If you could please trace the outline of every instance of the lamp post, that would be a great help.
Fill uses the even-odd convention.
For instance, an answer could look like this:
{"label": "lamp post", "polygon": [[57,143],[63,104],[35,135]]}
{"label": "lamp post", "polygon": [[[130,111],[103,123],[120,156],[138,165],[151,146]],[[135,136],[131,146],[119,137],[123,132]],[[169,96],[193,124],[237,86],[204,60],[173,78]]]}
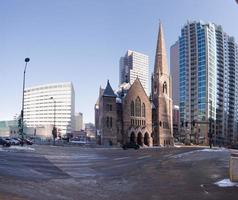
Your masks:
{"label": "lamp post", "polygon": [[213,136],[212,131],[212,100],[208,100],[210,101],[200,102],[200,101],[197,103],[208,103],[210,105],[210,109],[209,124],[209,134],[208,132],[209,144],[210,148],[212,148],[212,140]]}
{"label": "lamp post", "polygon": [[25,58],[25,65],[23,77],[23,84],[22,99],[22,108],[21,113],[20,128],[20,132],[19,130],[21,137],[22,142],[21,140],[21,146],[23,146],[24,140],[23,142],[24,138],[24,99],[25,83],[25,76],[27,65],[27,64],[30,60],[29,58]]}
{"label": "lamp post", "polygon": [[54,146],[55,144],[55,138],[57,137],[57,133],[55,125],[56,111],[56,102],[53,97],[50,97],[51,101],[52,99],[54,103],[54,122],[52,131],[53,141]]}

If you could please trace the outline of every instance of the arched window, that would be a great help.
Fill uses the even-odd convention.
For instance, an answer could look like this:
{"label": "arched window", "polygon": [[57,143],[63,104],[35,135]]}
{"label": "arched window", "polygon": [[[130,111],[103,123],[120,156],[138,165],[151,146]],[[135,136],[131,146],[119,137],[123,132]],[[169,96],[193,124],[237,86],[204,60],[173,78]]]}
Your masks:
{"label": "arched window", "polygon": [[135,103],[135,115],[138,117],[142,116],[141,115],[141,101],[139,97],[137,97]]}
{"label": "arched window", "polygon": [[131,116],[134,116],[135,112],[134,114],[134,101],[132,101],[130,106],[131,112]]}
{"label": "arched window", "polygon": [[167,95],[167,83],[165,81],[163,84],[163,93],[166,93]]}
{"label": "arched window", "polygon": [[143,102],[142,107],[142,117],[145,117],[146,114],[144,113],[146,112],[145,109],[145,104]]}

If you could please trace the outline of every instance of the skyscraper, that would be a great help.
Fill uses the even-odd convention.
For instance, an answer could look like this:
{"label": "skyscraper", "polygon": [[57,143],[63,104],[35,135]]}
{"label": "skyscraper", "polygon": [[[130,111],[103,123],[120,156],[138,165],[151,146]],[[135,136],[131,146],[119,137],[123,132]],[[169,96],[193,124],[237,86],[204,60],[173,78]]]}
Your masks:
{"label": "skyscraper", "polygon": [[137,77],[139,78],[142,85],[148,96],[149,92],[148,91],[149,77],[148,72],[149,74],[149,60],[148,56],[141,53],[139,53],[135,51],[128,50],[125,55],[125,56],[120,58],[119,77],[119,85],[125,82],[129,82],[131,85],[135,81]]}
{"label": "skyscraper", "polygon": [[156,53],[155,57],[154,72],[152,76],[152,93],[153,109],[152,118],[154,130],[153,128],[153,134],[154,144],[157,145],[164,146],[173,145],[173,133],[172,112],[172,108],[173,110],[172,103],[172,79],[170,75],[169,70],[167,65],[166,50],[163,32],[163,28],[160,22],[157,43]]}
{"label": "skyscraper", "polygon": [[179,43],[178,41],[173,45],[171,46],[170,51],[170,67],[172,79],[172,94],[173,104],[177,106],[179,105]]}
{"label": "skyscraper", "polygon": [[235,43],[234,38],[230,37],[223,31],[221,27],[212,23],[194,22],[187,22],[182,29],[179,39],[179,86],[180,118],[184,139],[189,140],[194,143],[201,143],[208,144],[209,142],[218,143],[223,143],[227,142],[228,136],[234,139],[236,132],[237,117],[235,114],[235,110],[237,107],[237,89],[238,82],[236,76],[238,66],[237,57],[237,46]]}

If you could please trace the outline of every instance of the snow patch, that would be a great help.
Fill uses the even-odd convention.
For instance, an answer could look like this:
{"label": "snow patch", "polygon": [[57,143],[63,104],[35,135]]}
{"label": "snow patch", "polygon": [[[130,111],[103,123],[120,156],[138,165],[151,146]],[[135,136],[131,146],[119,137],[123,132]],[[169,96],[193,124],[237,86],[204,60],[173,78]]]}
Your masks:
{"label": "snow patch", "polygon": [[199,150],[197,151],[206,152],[220,152],[229,151],[225,148],[214,148],[210,149],[205,149]]}
{"label": "snow patch", "polygon": [[195,150],[183,153],[178,154],[173,156],[170,157],[172,158],[181,158],[188,155],[199,152],[224,152],[229,151],[225,148],[215,148],[211,149],[203,149]]}
{"label": "snow patch", "polygon": [[230,179],[224,179],[215,183],[214,184],[220,187],[236,187],[234,186],[238,187],[238,182],[231,182]]}
{"label": "snow patch", "polygon": [[35,149],[31,147],[25,146],[10,146],[9,149],[20,150],[26,150],[31,151],[35,151]]}

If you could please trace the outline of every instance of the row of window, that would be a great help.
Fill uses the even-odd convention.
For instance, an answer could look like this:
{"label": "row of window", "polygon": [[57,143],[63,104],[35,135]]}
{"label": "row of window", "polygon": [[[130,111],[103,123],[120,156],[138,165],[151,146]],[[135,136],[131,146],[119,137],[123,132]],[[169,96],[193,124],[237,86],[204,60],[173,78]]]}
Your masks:
{"label": "row of window", "polygon": [[143,102],[141,105],[141,101],[139,97],[137,97],[134,104],[134,101],[131,101],[130,109],[131,111],[131,116],[142,117],[140,116],[145,117],[146,113],[145,115],[146,110],[145,105]]}
{"label": "row of window", "polygon": [[145,126],[146,124],[145,120],[143,120],[131,119],[131,125],[141,126]]}

